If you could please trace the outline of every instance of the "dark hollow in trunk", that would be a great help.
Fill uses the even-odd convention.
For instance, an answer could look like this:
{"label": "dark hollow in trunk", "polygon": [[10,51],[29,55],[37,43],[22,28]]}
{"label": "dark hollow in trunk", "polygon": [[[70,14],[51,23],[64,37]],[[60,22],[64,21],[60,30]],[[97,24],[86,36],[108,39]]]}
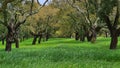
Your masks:
{"label": "dark hollow in trunk", "polygon": [[77,31],[75,34],[75,40],[79,40],[79,33]]}

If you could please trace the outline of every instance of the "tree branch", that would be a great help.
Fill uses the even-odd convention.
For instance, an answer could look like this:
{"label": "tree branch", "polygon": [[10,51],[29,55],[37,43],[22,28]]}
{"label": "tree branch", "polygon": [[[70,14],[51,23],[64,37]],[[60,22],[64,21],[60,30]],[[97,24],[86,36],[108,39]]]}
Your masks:
{"label": "tree branch", "polygon": [[112,32],[113,28],[112,30],[112,25],[110,20],[108,16],[104,14],[103,17],[105,22],[106,22],[108,29],[109,27],[110,32]]}
{"label": "tree branch", "polygon": [[39,36],[43,34],[39,32],[37,34],[31,31],[30,30],[30,34],[34,36]]}
{"label": "tree branch", "polygon": [[86,22],[91,23],[90,18],[89,20],[88,16],[85,15],[85,10],[80,9],[79,6],[74,5],[74,3],[71,3],[67,0],[68,4],[72,7],[74,8],[83,15],[86,21]]}
{"label": "tree branch", "polygon": [[19,26],[20,28],[20,25],[25,23],[27,19],[28,18],[24,18],[24,20],[22,21],[18,21],[20,22],[16,23],[15,28],[16,30]]}
{"label": "tree branch", "polygon": [[23,21],[19,21],[16,25],[15,28],[17,29],[20,25],[25,23],[27,18],[30,17],[30,16],[35,14],[38,13],[41,8],[45,6],[45,4],[49,1],[47,0],[44,2],[44,3],[38,10],[32,11],[34,0],[32,0],[31,8],[30,9],[30,13],[26,13],[22,14],[24,18],[24,20]]}
{"label": "tree branch", "polygon": [[113,26],[114,27],[116,28],[118,24],[119,18],[119,6],[117,6],[117,8],[116,12],[117,10],[116,14]]}
{"label": "tree branch", "polygon": [[2,7],[0,8],[0,12],[1,12],[5,9],[7,8],[7,4],[13,2],[15,0],[4,0],[3,4],[2,2]]}

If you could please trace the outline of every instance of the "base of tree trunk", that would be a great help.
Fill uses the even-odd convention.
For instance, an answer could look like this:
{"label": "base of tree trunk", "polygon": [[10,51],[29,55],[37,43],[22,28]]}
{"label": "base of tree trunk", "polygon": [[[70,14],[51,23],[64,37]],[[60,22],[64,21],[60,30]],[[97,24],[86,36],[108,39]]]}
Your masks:
{"label": "base of tree trunk", "polygon": [[35,45],[37,40],[37,36],[34,36],[34,38],[32,44],[33,45]]}
{"label": "base of tree trunk", "polygon": [[84,42],[85,40],[85,36],[81,36],[80,39],[80,41]]}
{"label": "base of tree trunk", "polygon": [[118,41],[118,36],[116,35],[112,36],[111,37],[110,49],[116,49]]}
{"label": "base of tree trunk", "polygon": [[13,43],[7,42],[6,41],[6,46],[5,51],[11,51],[11,44]]}
{"label": "base of tree trunk", "polygon": [[42,36],[40,36],[38,40],[39,45],[41,42]]}
{"label": "base of tree trunk", "polygon": [[76,41],[79,40],[79,35],[77,31],[75,34],[75,39]]}
{"label": "base of tree trunk", "polygon": [[87,41],[90,42],[92,38],[91,36],[87,36]]}
{"label": "base of tree trunk", "polygon": [[91,43],[95,43],[96,39],[94,36],[91,40]]}
{"label": "base of tree trunk", "polygon": [[17,39],[15,40],[16,48],[19,48],[19,40]]}

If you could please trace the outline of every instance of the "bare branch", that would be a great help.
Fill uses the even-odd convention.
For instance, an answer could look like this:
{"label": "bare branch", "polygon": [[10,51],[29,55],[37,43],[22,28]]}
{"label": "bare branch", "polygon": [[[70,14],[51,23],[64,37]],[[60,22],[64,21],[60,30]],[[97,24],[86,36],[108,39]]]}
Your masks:
{"label": "bare branch", "polygon": [[[104,16],[103,17],[110,31],[111,29],[112,31],[112,25],[110,20],[108,16],[104,14]],[[112,32],[111,30],[110,32]]]}
{"label": "bare branch", "polygon": [[[46,0],[43,4],[42,6],[45,6],[46,4],[49,0]],[[37,0],[37,3],[41,6],[40,2],[38,1],[40,0]]]}
{"label": "bare branch", "polygon": [[[40,9],[43,8],[48,1],[48,0],[45,1],[42,6],[40,4],[40,8],[39,6],[38,10],[32,11],[33,5],[34,0],[32,0],[31,8],[30,11],[30,15],[33,15],[39,12]],[[39,1],[37,0],[37,1],[39,5]]]}
{"label": "bare branch", "polygon": [[32,2],[30,8],[30,15],[32,12],[34,2],[34,0],[32,0]]}
{"label": "bare branch", "polygon": [[47,0],[43,3],[42,7],[43,6],[45,6],[45,4],[49,1]]}

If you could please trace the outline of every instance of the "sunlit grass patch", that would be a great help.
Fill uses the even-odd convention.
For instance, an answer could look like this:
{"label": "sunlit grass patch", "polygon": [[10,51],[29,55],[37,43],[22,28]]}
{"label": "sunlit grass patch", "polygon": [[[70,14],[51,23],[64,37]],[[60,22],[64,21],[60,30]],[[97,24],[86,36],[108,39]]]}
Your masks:
{"label": "sunlit grass patch", "polygon": [[4,51],[4,46],[1,45],[0,52],[0,68],[119,68],[120,60],[120,47],[118,46],[119,47],[115,50],[109,50],[109,48],[110,38],[98,38],[96,42],[96,43],[93,44],[89,42],[85,41],[86,42],[75,41],[74,39],[66,38],[53,38],[46,42],[41,42],[41,44],[31,45],[32,39],[29,39],[24,41],[20,43],[20,48],[18,49],[15,48],[13,44],[13,50],[10,52],[9,53]]}

